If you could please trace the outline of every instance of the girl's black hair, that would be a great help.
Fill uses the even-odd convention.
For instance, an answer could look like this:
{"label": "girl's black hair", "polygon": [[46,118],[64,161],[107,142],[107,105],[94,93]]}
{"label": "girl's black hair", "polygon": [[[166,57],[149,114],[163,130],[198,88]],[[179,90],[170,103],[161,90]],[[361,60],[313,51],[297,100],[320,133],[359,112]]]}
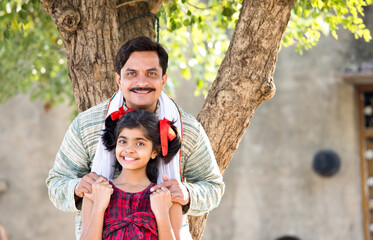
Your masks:
{"label": "girl's black hair", "polygon": [[[176,155],[179,150],[181,146],[180,138],[176,127],[171,122],[171,127],[177,136],[172,141],[168,140],[168,153],[166,156],[162,156],[161,149],[160,134],[159,127],[159,123],[158,119],[155,114],[148,111],[140,110],[134,110],[127,113],[119,119],[113,121],[109,115],[105,121],[105,129],[102,136],[103,144],[108,151],[115,151],[116,146],[118,137],[120,132],[125,128],[133,129],[136,128],[142,128],[144,132],[145,137],[150,140],[153,144],[153,149],[157,150],[158,154],[156,158],[149,161],[146,168],[146,174],[150,181],[156,183],[158,175],[158,169],[157,167],[161,160],[166,164],[170,162],[172,158]],[[117,160],[116,167],[122,168]]]}

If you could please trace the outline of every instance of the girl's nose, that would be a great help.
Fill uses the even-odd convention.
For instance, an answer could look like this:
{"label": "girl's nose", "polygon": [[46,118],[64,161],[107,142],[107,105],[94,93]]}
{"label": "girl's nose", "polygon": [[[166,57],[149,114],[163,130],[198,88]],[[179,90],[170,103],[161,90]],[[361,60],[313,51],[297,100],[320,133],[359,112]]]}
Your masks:
{"label": "girl's nose", "polygon": [[132,147],[128,147],[125,149],[125,153],[133,153],[134,152],[134,148]]}

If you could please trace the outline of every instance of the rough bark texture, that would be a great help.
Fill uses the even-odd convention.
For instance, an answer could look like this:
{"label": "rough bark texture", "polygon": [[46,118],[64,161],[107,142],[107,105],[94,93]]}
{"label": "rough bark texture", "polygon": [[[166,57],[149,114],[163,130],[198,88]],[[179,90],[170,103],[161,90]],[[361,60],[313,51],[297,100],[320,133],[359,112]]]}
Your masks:
{"label": "rough bark texture", "polygon": [[[289,20],[294,1],[244,0],[241,12],[236,28],[226,55],[221,65],[217,76],[210,90],[200,113],[197,118],[204,127],[209,138],[222,174],[228,166],[233,154],[236,150],[256,109],[264,100],[269,99],[275,94],[273,75],[282,36]],[[193,239],[201,239],[203,230],[207,215],[199,217],[189,217]]]}
{"label": "rough bark texture", "polygon": [[41,3],[51,16],[53,20],[56,24],[64,43],[67,53],[67,59],[69,74],[73,87],[76,105],[79,111],[83,111],[109,97],[116,88],[114,76],[114,67],[113,60],[118,47],[118,38],[115,2],[103,0],[93,1],[60,0],[52,1],[44,0]]}
{"label": "rough bark texture", "polygon": [[[204,127],[210,140],[222,174],[228,166],[232,156],[242,137],[256,108],[265,100],[271,98],[275,92],[275,87],[272,78],[274,71],[281,39],[289,20],[294,0],[244,0],[240,16],[229,48],[220,68],[216,79],[211,88],[198,118]],[[162,0],[90,1],[80,0],[45,0],[41,3],[51,16],[59,30],[67,51],[69,73],[73,86],[75,98],[79,111],[83,111],[109,97],[117,87],[114,80],[114,55],[121,44],[134,37],[143,35],[155,38],[154,30],[155,20],[151,13],[155,13],[159,10]],[[199,217],[190,217],[190,229],[194,239],[201,239],[207,215]]]}
{"label": "rough bark texture", "polygon": [[[140,36],[147,36],[155,40],[155,26],[156,20],[155,15],[151,13],[150,4],[146,1],[131,3],[131,0],[121,4],[129,3],[118,8],[118,12],[119,34],[119,41],[121,45],[133,38]],[[152,1],[150,2],[163,2],[161,1]]]}

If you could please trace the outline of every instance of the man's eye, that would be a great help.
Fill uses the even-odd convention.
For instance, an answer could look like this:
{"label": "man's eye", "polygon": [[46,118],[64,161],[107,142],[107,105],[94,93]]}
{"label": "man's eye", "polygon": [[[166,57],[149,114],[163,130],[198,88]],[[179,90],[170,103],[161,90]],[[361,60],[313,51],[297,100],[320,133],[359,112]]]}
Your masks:
{"label": "man's eye", "polygon": [[129,72],[128,71],[127,76],[134,76],[136,74],[133,72]]}
{"label": "man's eye", "polygon": [[149,72],[149,76],[157,76],[157,73],[153,72]]}

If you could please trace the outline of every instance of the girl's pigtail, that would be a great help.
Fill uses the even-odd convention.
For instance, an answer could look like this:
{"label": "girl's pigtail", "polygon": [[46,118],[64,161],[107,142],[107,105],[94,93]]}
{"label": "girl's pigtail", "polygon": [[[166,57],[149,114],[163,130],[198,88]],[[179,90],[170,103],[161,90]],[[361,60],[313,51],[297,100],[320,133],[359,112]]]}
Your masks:
{"label": "girl's pigtail", "polygon": [[158,162],[160,158],[159,154],[155,159],[150,159],[146,167],[146,172],[147,176],[151,182],[156,183],[157,183],[158,172]]}
{"label": "girl's pigtail", "polygon": [[168,154],[165,156],[163,156],[163,160],[165,164],[169,163],[176,154],[177,154],[181,147],[181,142],[180,137],[178,133],[177,129],[173,124],[172,122],[170,126],[175,133],[176,135],[176,137],[172,140],[170,141],[168,138]]}
{"label": "girl's pigtail", "polygon": [[102,138],[103,144],[108,151],[112,151],[116,146],[116,141],[115,130],[117,125],[118,119],[117,119],[113,121],[111,117],[110,116],[106,118],[105,123],[105,128],[103,131]]}
{"label": "girl's pigtail", "polygon": [[158,176],[159,172],[158,167],[159,162],[161,161],[165,164],[169,163],[172,159],[178,152],[180,150],[181,146],[180,136],[179,135],[176,127],[175,127],[172,122],[170,126],[177,136],[172,140],[170,141],[167,137],[168,141],[168,154],[165,156],[162,155],[161,143],[160,141],[159,130],[158,128],[157,135],[157,139],[153,142],[158,150],[159,152],[155,159],[150,159],[150,160],[147,165],[146,169],[146,173],[150,181],[156,183],[157,181]]}

